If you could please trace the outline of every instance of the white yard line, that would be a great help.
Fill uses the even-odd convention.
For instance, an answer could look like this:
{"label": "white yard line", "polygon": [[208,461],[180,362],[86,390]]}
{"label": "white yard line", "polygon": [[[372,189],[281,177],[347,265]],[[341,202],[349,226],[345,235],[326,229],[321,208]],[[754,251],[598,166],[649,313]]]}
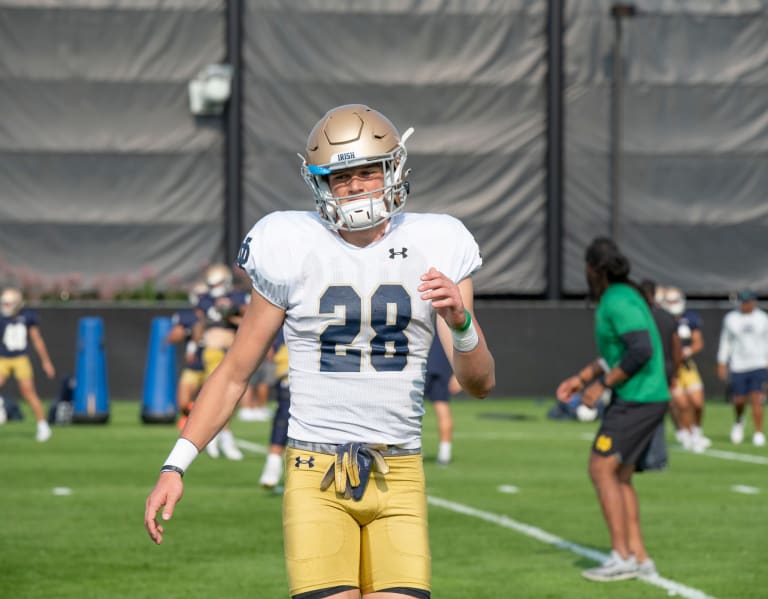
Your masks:
{"label": "white yard line", "polygon": [[722,459],[755,464],[768,465],[768,457],[741,453],[719,450],[710,448],[699,454],[694,454]]}
{"label": "white yard line", "polygon": [[756,487],[745,485],[737,485],[731,485],[731,490],[737,493],[752,495],[760,493],[760,489]]}
{"label": "white yard line", "polygon": [[[608,555],[571,542],[533,526],[519,522],[507,517],[476,509],[466,505],[432,496],[428,496],[428,503],[458,513],[477,518],[496,525],[513,530],[534,539],[553,546],[570,551],[598,562],[602,562],[608,559]],[[666,590],[669,595],[675,595],[688,599],[715,599],[702,591],[660,576],[640,577],[641,581]]]}
{"label": "white yard line", "polygon": [[[544,442],[559,441],[591,441],[594,437],[594,432],[572,432],[568,434],[553,436],[547,436],[524,432],[511,432],[497,432],[455,433],[454,438],[467,440],[530,441]],[[701,453],[685,452],[697,456],[702,456],[762,465],[768,465],[768,457],[764,456],[714,449],[710,448]],[[669,445],[670,450],[683,453],[683,449],[674,445]]]}
{"label": "white yard line", "polygon": [[266,455],[268,451],[266,446],[254,443],[244,440],[240,439],[236,439],[236,445],[241,448],[256,454]]}

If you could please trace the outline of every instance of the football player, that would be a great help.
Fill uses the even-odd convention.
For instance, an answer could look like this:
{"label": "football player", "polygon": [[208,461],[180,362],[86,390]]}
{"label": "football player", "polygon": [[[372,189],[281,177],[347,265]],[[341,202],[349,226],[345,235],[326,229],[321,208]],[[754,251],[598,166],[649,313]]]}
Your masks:
{"label": "football player", "polygon": [[686,297],[678,287],[667,287],[661,305],[677,319],[677,331],[682,347],[682,360],[677,370],[672,391],[672,404],[675,410],[677,431],[675,436],[685,449],[699,453],[711,446],[711,440],[703,435],[702,426],[704,407],[704,386],[696,364],[693,358],[703,350],[704,344],[701,326],[701,319],[697,311],[686,307]]}
{"label": "football player", "polygon": [[275,369],[275,377],[276,381],[274,384],[277,406],[272,422],[269,449],[259,481],[260,485],[267,489],[274,489],[281,480],[283,473],[283,457],[287,443],[290,402],[288,352],[281,329],[279,331],[270,351]]}
{"label": "football player", "polygon": [[38,355],[45,373],[51,380],[55,375],[55,369],[50,359],[45,342],[39,328],[39,321],[36,311],[23,306],[23,297],[21,291],[15,288],[6,288],[0,297],[0,388],[4,385],[10,376],[15,376],[21,395],[31,407],[37,422],[36,437],[37,442],[44,442],[50,439],[52,433],[47,421],[42,403],[36,390],[32,365],[29,358],[30,350],[30,341]]}
{"label": "football player", "polygon": [[[205,275],[205,281],[208,287],[208,292],[200,296],[196,309],[199,319],[195,327],[194,338],[202,347],[202,359],[206,381],[222,361],[226,353],[232,345],[246,305],[247,294],[233,288],[233,275],[231,269],[223,264],[214,264],[207,268]],[[220,432],[205,446],[209,457],[218,458],[222,453],[229,460],[243,460],[243,454],[237,446],[227,420]]]}
{"label": "football player", "polygon": [[751,406],[754,429],[752,440],[755,446],[762,447],[767,443],[763,428],[763,405],[765,401],[765,390],[768,377],[768,314],[757,306],[758,295],[751,289],[745,288],[737,293],[738,308],[729,311],[723,319],[717,355],[718,368],[718,376],[723,382],[727,383],[735,413],[735,421],[732,426],[730,436],[732,443],[740,444],[744,437],[744,415],[747,399]]}
{"label": "football player", "polygon": [[184,366],[179,376],[177,387],[177,406],[182,416],[177,424],[181,430],[194,404],[194,399],[205,379],[205,373],[202,360],[202,348],[194,339],[194,329],[200,318],[196,308],[200,297],[208,292],[208,286],[204,281],[199,281],[192,286],[189,295],[189,300],[191,307],[179,310],[172,315],[172,327],[167,337],[167,343],[174,344],[184,344]]}
{"label": "football player", "polygon": [[452,371],[451,366],[438,339],[436,339],[431,346],[426,366],[425,395],[432,403],[437,421],[439,441],[438,454],[436,460],[438,465],[447,466],[452,460],[453,421],[450,406],[450,396],[460,392],[461,388]]}
{"label": "football player", "polygon": [[267,352],[278,330],[283,327],[289,358],[290,409],[283,517],[284,548],[291,596],[306,599],[375,597],[379,599],[426,598],[430,596],[430,559],[421,434],[425,367],[430,346],[437,331],[461,387],[472,396],[486,397],[495,385],[495,364],[473,310],[473,274],[482,264],[477,243],[462,222],[448,215],[404,213],[408,192],[405,143],[413,129],[402,135],[383,114],[360,104],[340,106],[327,112],[310,132],[300,170],[314,197],[317,212],[277,211],[259,220],[244,239],[237,261],[253,280],[252,299],[231,349],[202,389],[195,408],[164,466],[146,505],[145,527],[156,544],[162,542],[164,529],[157,519],[159,509],[168,521],[183,490],[181,474],[232,413],[252,373]]}

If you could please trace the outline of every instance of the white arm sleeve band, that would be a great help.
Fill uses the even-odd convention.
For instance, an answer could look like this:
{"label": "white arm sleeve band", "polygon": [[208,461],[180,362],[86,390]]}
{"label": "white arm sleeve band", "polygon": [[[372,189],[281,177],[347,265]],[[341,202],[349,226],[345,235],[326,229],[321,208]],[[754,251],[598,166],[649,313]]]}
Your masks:
{"label": "white arm sleeve band", "polygon": [[178,439],[174,447],[170,453],[164,464],[174,466],[184,471],[188,468],[197,456],[199,452],[197,447],[193,443],[184,437]]}
{"label": "white arm sleeve band", "polygon": [[471,320],[469,327],[463,331],[459,331],[455,329],[451,329],[451,332],[453,340],[453,346],[457,351],[464,352],[468,352],[474,349],[479,343],[479,338],[474,324]]}

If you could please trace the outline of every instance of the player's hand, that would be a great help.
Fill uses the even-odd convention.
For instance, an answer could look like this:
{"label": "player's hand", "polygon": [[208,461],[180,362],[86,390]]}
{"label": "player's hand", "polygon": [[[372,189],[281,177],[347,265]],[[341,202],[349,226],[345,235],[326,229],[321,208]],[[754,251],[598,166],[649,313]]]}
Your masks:
{"label": "player's hand", "polygon": [[723,382],[727,382],[728,376],[728,369],[726,364],[718,364],[717,370],[718,378]]}
{"label": "player's hand", "polygon": [[573,394],[579,391],[584,387],[578,376],[573,376],[561,382],[556,391],[556,398],[562,402],[568,402],[572,398]]}
{"label": "player's hand", "polygon": [[416,289],[421,292],[421,300],[431,301],[433,307],[452,329],[461,328],[466,321],[465,307],[458,286],[446,276],[435,268],[431,267],[428,272],[421,276],[422,284]]}
{"label": "player's hand", "polygon": [[163,541],[164,527],[157,520],[158,511],[162,508],[162,520],[167,521],[171,519],[175,506],[183,495],[183,485],[181,476],[174,472],[163,472],[160,476],[152,492],[147,498],[145,512],[145,527],[150,537],[157,545]]}
{"label": "player's hand", "polygon": [[53,365],[50,361],[46,361],[42,363],[42,365],[43,369],[49,379],[53,379],[55,376],[55,369]]}
{"label": "player's hand", "polygon": [[584,389],[580,402],[590,408],[593,408],[601,396],[605,388],[604,386],[599,383],[593,383]]}

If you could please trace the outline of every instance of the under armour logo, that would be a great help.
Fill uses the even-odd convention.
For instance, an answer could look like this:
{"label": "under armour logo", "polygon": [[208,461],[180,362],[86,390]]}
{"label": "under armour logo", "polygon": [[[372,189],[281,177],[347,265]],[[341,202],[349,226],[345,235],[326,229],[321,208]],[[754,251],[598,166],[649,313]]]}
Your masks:
{"label": "under armour logo", "polygon": [[295,467],[300,469],[301,464],[306,464],[309,468],[313,468],[314,464],[315,458],[312,456],[307,459],[303,459],[298,455],[295,459]]}
{"label": "under armour logo", "polygon": [[390,255],[389,256],[390,259],[393,259],[398,255],[402,256],[403,259],[407,258],[407,248],[403,246],[402,251],[398,252],[394,248],[390,248],[389,251]]}

